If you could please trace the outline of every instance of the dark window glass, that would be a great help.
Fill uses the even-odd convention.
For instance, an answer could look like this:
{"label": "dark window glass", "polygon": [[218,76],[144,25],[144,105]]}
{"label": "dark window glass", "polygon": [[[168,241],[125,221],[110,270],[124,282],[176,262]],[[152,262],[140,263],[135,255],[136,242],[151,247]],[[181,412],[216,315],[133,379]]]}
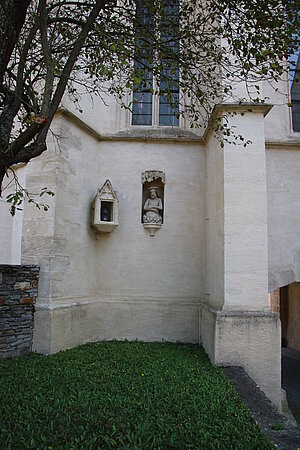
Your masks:
{"label": "dark window glass", "polygon": [[132,124],[134,125],[152,125],[152,94],[149,92],[134,92],[133,97],[133,101]]}
{"label": "dark window glass", "polygon": [[[178,33],[179,27],[179,0],[165,1],[163,13],[163,25],[160,34],[160,38],[163,45],[163,55],[161,55],[162,69],[160,72],[159,87],[160,94],[159,103],[159,125],[166,126],[179,126],[179,70],[174,57],[179,51]],[[138,0],[137,4],[135,30],[136,30],[135,57],[134,65],[138,77],[142,82],[134,84],[132,115],[132,125],[152,125],[153,83],[153,75],[151,71],[152,50],[151,39],[151,33],[153,33],[154,27],[153,17],[148,9],[144,0]]]}
{"label": "dark window glass", "polygon": [[179,51],[179,42],[178,38],[179,22],[179,0],[173,0],[171,1],[166,1],[164,8],[164,22],[161,34],[161,39],[163,46],[164,57],[162,61],[162,66],[163,68],[160,74],[160,88],[159,111],[159,125],[164,126],[179,126],[179,72],[176,57]]}
{"label": "dark window glass", "polygon": [[143,0],[139,0],[136,4],[136,19],[135,30],[136,34],[135,49],[135,57],[134,66],[136,70],[136,74],[140,78],[141,82],[134,85],[132,115],[132,125],[152,125],[152,99],[153,77],[151,70],[151,35],[153,32],[153,18]]}
{"label": "dark window glass", "polygon": [[300,52],[295,65],[290,71],[291,77],[291,92],[292,112],[292,117],[293,131],[300,132]]}
{"label": "dark window glass", "polygon": [[295,101],[295,99],[292,103],[292,113],[293,131],[296,132],[300,132],[300,101]]}
{"label": "dark window glass", "polygon": [[178,90],[174,92],[170,92],[166,95],[160,95],[159,104],[159,125],[164,126],[179,126],[179,115],[178,117],[179,109],[179,97]]}

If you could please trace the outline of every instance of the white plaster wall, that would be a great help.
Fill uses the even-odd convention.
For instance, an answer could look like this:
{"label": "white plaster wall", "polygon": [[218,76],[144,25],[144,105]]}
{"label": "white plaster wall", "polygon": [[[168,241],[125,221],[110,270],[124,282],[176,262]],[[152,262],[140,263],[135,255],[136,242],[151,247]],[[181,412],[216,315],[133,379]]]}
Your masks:
{"label": "white plaster wall", "polygon": [[259,386],[277,407],[280,411],[281,407],[281,339],[280,320],[278,315],[273,313],[259,314],[244,313],[234,316],[218,315],[216,321],[216,350],[214,363],[224,366],[231,365],[242,365],[248,374]]}
{"label": "white plaster wall", "polygon": [[269,266],[269,291],[272,291],[279,287],[287,285],[300,280],[300,173],[300,142],[299,147],[295,146],[290,149],[284,146],[277,148],[271,147],[266,151],[267,171],[268,203],[268,218]]}
{"label": "white plaster wall", "polygon": [[[47,144],[47,151],[40,156],[29,162],[27,166],[26,179],[26,184],[29,191],[38,194],[32,197],[39,203],[48,205],[51,208],[46,212],[42,207],[38,208],[32,204],[27,204],[24,210],[23,227],[22,254],[22,262],[30,262],[35,263],[42,256],[51,255],[51,245],[55,232],[54,228],[55,212],[55,206],[57,199],[57,180],[58,158],[59,154],[64,152],[64,136],[62,136],[59,142],[50,132]],[[51,127],[52,132],[59,136],[61,129],[59,119]],[[52,197],[46,195],[39,198],[39,194],[44,187],[53,192],[56,196]]]}
{"label": "white plaster wall", "polygon": [[[121,106],[121,103],[112,95],[107,92],[103,92],[101,96],[91,96],[83,91],[80,97],[79,103],[75,104],[68,96],[63,97],[62,108],[70,112],[76,117],[81,120],[92,129],[102,136],[111,136],[121,132],[131,135],[135,133],[147,132],[153,132],[157,134],[163,134],[168,132],[174,135],[179,134],[189,133],[194,138],[200,137],[204,134],[203,124],[203,120],[200,113],[199,126],[191,128],[191,124],[188,116],[180,116],[179,121],[180,127],[141,126],[131,126],[131,111]],[[128,104],[132,101],[130,92],[124,96],[124,104]],[[181,106],[190,104],[191,99],[184,98]],[[153,113],[155,117],[158,113],[158,107],[155,102]],[[207,115],[203,109],[203,118]]]}
{"label": "white plaster wall", "polygon": [[272,109],[265,118],[265,136],[267,141],[279,141],[286,138],[291,132],[291,108],[287,107],[290,100],[289,89],[290,91],[288,76],[285,72],[281,81],[271,84],[267,82],[262,82],[262,93],[267,103],[274,105]]}
{"label": "white plaster wall", "polygon": [[0,199],[0,228],[1,232],[0,247],[0,264],[12,264],[12,225],[13,219],[10,214],[8,205],[4,199]]}
{"label": "white plaster wall", "polygon": [[[56,202],[58,198],[58,171],[59,165],[58,161],[59,155],[65,151],[64,140],[63,134],[59,142],[50,132],[47,144],[47,151],[37,158],[29,162],[27,166],[26,181],[27,187],[31,192],[40,193],[42,188],[46,187],[50,190],[55,193],[54,197],[45,196],[41,198],[36,197],[36,201],[42,201],[48,204],[50,208],[46,213],[43,208],[39,209],[32,204],[25,204],[23,222],[22,247],[21,264],[35,264],[40,266],[38,302],[50,302],[55,281],[51,279],[51,273],[53,266],[64,257],[64,241],[61,233],[57,233],[54,226],[56,218]],[[60,135],[61,129],[61,119],[54,121],[51,129],[56,135]]]}
{"label": "white plaster wall", "polygon": [[[15,186],[12,174],[10,174],[9,177],[4,179],[4,187],[9,186],[3,190],[3,198],[0,199],[0,264],[9,264],[18,265],[21,261],[21,243],[23,219],[23,212],[24,204],[20,205],[21,210],[16,210],[15,216],[13,218],[9,211],[10,204],[6,202],[7,195],[14,192]],[[15,173],[22,187],[26,188],[26,166],[20,166],[15,168]]]}
{"label": "white plaster wall", "polygon": [[[101,278],[96,277],[97,289],[107,296],[110,292],[113,283],[115,295],[134,295],[152,297],[198,297],[203,291],[204,199],[204,183],[205,163],[203,149],[199,146],[190,146],[185,144],[165,143],[156,144],[146,143],[126,143],[114,142],[101,144],[101,160],[98,170],[98,181],[108,177],[112,182],[119,198],[119,216],[120,226],[109,236],[99,236],[96,245],[96,252],[105,252],[105,257],[98,262],[97,273],[102,274]],[[150,237],[141,224],[141,197],[142,193],[141,172],[154,168],[161,170],[166,174],[164,202],[164,224],[154,237]],[[130,280],[134,279],[134,285]]]}
{"label": "white plaster wall", "polygon": [[[261,345],[261,330],[268,327],[261,321],[259,334],[249,321],[239,320],[239,334],[230,315],[224,326],[220,323],[216,324],[215,313],[199,311],[203,298],[216,309],[225,309],[229,315],[233,310],[268,310],[267,291],[267,253],[266,180],[263,113],[246,113],[246,116],[234,116],[233,124],[253,143],[246,149],[226,145],[224,149],[212,137],[206,149],[197,143],[142,140],[130,141],[99,141],[61,116],[54,125],[61,137],[59,148],[49,141],[49,151],[28,166],[28,185],[37,188],[45,185],[56,192],[51,210],[47,213],[26,209],[24,217],[23,261],[41,264],[41,272],[34,333],[34,350],[49,353],[54,352],[86,342],[117,338],[197,342],[200,334],[204,345],[214,362],[222,364],[224,354],[229,363],[246,365],[249,374],[255,374],[255,349]],[[164,171],[166,178],[164,205],[164,224],[153,238],[141,225],[142,192],[141,172],[154,169]],[[91,206],[94,195],[108,177],[119,197],[119,226],[111,234],[95,235],[91,227]],[[276,342],[267,370],[259,372],[259,381],[273,370],[276,390],[276,400],[280,375],[278,363],[277,344],[280,340],[277,328],[270,325],[266,349],[260,353],[260,362],[265,359],[274,338]],[[232,356],[233,341],[240,352]],[[241,346],[237,345],[240,335],[243,339]]]}
{"label": "white plaster wall", "polygon": [[[267,141],[275,142],[284,139],[292,133],[291,108],[287,106],[290,101],[290,90],[288,76],[286,72],[280,81],[271,84],[266,81],[255,82],[252,84],[260,86],[260,94],[258,97],[266,104],[273,106],[271,110],[265,117],[265,137]],[[225,103],[252,102],[254,101],[250,98],[244,82],[239,82],[234,85],[234,88],[230,97],[225,99]],[[255,89],[250,87],[249,90],[253,92],[255,99],[257,96]],[[251,104],[248,105],[249,112],[251,112]]]}
{"label": "white plaster wall", "polygon": [[[268,114],[265,119],[265,136],[267,140],[276,141],[286,138],[287,135],[291,134],[292,129],[291,124],[291,108],[287,107],[290,100],[290,87],[288,71],[288,63],[287,60],[284,64],[286,70],[278,82],[262,80],[248,82],[247,84],[238,77],[231,85],[231,89],[229,95],[223,95],[223,102],[228,103],[248,102],[254,104],[254,99],[260,98],[260,101],[273,106],[272,110]],[[222,71],[223,79],[223,85],[226,86],[228,78],[228,74],[232,80],[232,70],[228,72],[223,67]],[[221,42],[223,48],[228,50],[228,43],[226,39],[222,39]],[[228,54],[234,65],[235,56]],[[257,93],[256,85],[260,89]],[[251,105],[248,109],[251,110]]]}
{"label": "white plaster wall", "polygon": [[[65,143],[66,149],[60,154],[58,179],[59,190],[55,198],[56,202],[55,232],[64,237],[66,247],[64,251],[70,259],[70,269],[62,274],[63,278],[57,291],[53,293],[54,297],[71,297],[75,295],[100,293],[105,296],[188,297],[198,297],[203,290],[203,247],[204,243],[203,228],[204,221],[203,206],[204,202],[203,189],[205,165],[203,149],[198,145],[190,146],[185,144],[104,142],[98,143],[65,121],[61,133],[69,138]],[[154,168],[164,171],[166,175],[164,224],[154,237],[150,237],[141,224],[141,197],[142,193],[141,172]],[[119,199],[119,227],[112,233],[95,235],[91,228],[91,205],[93,197],[108,177],[111,181]]]}
{"label": "white plaster wall", "polygon": [[267,291],[268,293],[267,213],[266,174],[264,128],[264,122],[263,113],[257,112],[246,112],[242,115],[238,114],[228,119],[231,126],[238,131],[245,139],[251,142],[246,147],[225,143],[224,150],[224,227],[225,231],[224,246],[225,261],[224,265],[225,277],[225,307],[230,309],[249,310],[269,310]]}
{"label": "white plaster wall", "polygon": [[222,366],[242,366],[248,374],[259,386],[279,409],[281,409],[281,332],[279,315],[269,312],[229,311],[216,311],[207,307],[207,304],[200,308],[200,314],[201,342],[209,356],[212,363]]}
{"label": "white plaster wall", "polygon": [[[56,123],[63,138],[58,152],[53,149],[31,165],[30,181],[35,183],[34,172],[42,169],[49,175],[48,184],[55,192],[55,207],[47,213],[27,211],[24,224],[23,261],[40,263],[42,276],[37,307],[41,320],[44,315],[52,320],[51,331],[37,322],[36,331],[52,342],[42,348],[60,349],[90,340],[98,340],[115,337],[126,338],[183,340],[198,341],[198,306],[204,290],[205,166],[204,148],[199,145],[175,142],[144,142],[98,141],[73,125],[61,116]],[[166,179],[164,202],[164,223],[153,238],[141,225],[142,192],[141,172],[154,169],[165,171]],[[96,235],[91,227],[91,208],[93,197],[108,177],[119,197],[119,226],[112,233]],[[114,324],[114,331],[99,323],[101,315],[105,313],[105,322]],[[62,322],[67,333],[62,341],[57,337],[63,335]],[[77,332],[68,334],[67,330],[75,327]],[[71,313],[64,305],[68,305],[75,310]],[[90,331],[86,331],[86,315]],[[164,332],[162,325],[165,321],[166,325]],[[36,337],[35,342],[44,340]],[[133,314],[135,308],[140,313]],[[165,319],[168,315],[169,324]]]}
{"label": "white plaster wall", "polygon": [[[101,134],[114,133],[128,126],[129,117],[129,112],[118,103],[113,95],[109,95],[107,92],[103,92],[101,96],[91,96],[85,92],[80,92],[80,101],[77,108],[76,105],[72,100],[65,96],[63,100],[62,106],[76,115],[80,119],[82,120],[94,130]],[[82,114],[79,110],[79,107],[83,112]]]}
{"label": "white plaster wall", "polygon": [[205,236],[206,246],[205,269],[206,270],[205,283],[205,300],[212,306],[216,308],[221,308],[224,302],[224,152],[220,144],[216,139],[212,137],[209,142],[205,153],[206,157],[206,205],[205,220],[206,232]]}
{"label": "white plaster wall", "polygon": [[76,305],[66,305],[49,309],[38,308],[35,315],[34,350],[44,353],[53,353],[88,342],[103,340],[122,340],[126,339],[130,340],[141,339],[145,341],[159,341],[163,340],[198,343],[198,305],[183,305],[179,303],[142,301],[124,301],[120,302],[102,301],[95,297],[94,303],[89,297],[87,302],[81,302]]}
{"label": "white plaster wall", "polygon": [[224,142],[224,148],[214,139],[210,140],[206,153],[207,184],[206,189],[206,300],[210,307],[240,310],[269,310],[267,294],[268,269],[267,256],[267,211],[264,118],[262,112],[248,112],[246,108],[242,114],[237,113],[228,116],[229,125],[250,142],[245,149],[242,145],[237,146],[229,142]]}

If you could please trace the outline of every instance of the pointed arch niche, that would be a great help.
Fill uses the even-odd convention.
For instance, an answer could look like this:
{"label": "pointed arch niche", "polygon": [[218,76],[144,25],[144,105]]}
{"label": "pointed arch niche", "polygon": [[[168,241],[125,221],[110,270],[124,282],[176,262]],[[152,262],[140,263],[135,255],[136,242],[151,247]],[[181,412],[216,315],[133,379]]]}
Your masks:
{"label": "pointed arch niche", "polygon": [[[141,221],[145,229],[149,230],[150,236],[154,236],[155,232],[160,229],[163,223],[164,219],[164,199],[165,175],[163,171],[155,170],[149,170],[143,172],[141,177],[142,185],[142,208]],[[152,209],[151,206],[151,202],[158,204]],[[156,196],[152,199],[151,195]],[[148,206],[150,201],[150,207]]]}
{"label": "pointed arch niche", "polygon": [[116,193],[113,189],[111,182],[107,179],[103,185],[98,191],[94,199],[93,204],[92,224],[94,231],[99,232],[110,232],[114,230],[118,225],[118,201]]}

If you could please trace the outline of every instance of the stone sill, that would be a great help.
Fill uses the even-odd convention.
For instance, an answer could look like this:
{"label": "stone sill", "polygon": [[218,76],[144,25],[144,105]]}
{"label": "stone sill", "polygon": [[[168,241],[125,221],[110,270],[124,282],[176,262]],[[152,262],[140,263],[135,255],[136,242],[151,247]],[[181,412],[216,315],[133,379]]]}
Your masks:
{"label": "stone sill", "polygon": [[205,145],[204,137],[193,132],[176,127],[163,127],[157,128],[149,127],[131,127],[125,130],[122,130],[115,133],[99,133],[71,112],[63,108],[61,108],[57,111],[56,116],[62,116],[76,125],[99,141],[169,141],[192,142]]}
{"label": "stone sill", "polygon": [[129,129],[120,131],[112,135],[107,135],[105,136],[107,140],[139,140],[137,141],[151,140],[158,141],[156,140],[171,141],[191,141],[199,143],[204,144],[203,136],[197,134],[190,131],[178,128],[167,127],[159,128],[140,128],[130,127]]}
{"label": "stone sill", "polygon": [[62,107],[57,111],[56,116],[62,116],[92,136],[98,141],[162,141],[196,143],[202,145],[206,145],[212,135],[215,121],[219,115],[224,114],[249,113],[263,113],[265,117],[272,108],[272,105],[267,104],[239,103],[225,103],[214,106],[208,126],[203,131],[201,135],[194,132],[177,127],[161,127],[157,128],[149,127],[142,127],[132,126],[127,129],[119,131],[115,133],[100,133],[95,130],[73,113]]}
{"label": "stone sill", "polygon": [[286,148],[288,150],[292,148],[295,149],[299,149],[300,151],[300,133],[294,133],[291,135],[289,135],[284,138],[278,139],[267,139],[266,142],[266,146],[267,148],[282,147]]}

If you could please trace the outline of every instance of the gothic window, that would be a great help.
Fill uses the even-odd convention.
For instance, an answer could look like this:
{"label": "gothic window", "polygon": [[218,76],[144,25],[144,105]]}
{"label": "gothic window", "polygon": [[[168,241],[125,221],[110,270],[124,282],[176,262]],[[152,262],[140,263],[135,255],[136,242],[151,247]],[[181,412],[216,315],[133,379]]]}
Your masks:
{"label": "gothic window", "polygon": [[292,114],[292,124],[294,132],[300,132],[300,52],[298,55],[298,59],[296,60],[296,64],[294,68],[290,69],[291,79],[291,92]]}
{"label": "gothic window", "polygon": [[[160,27],[159,38],[163,48],[163,56],[161,62],[161,69],[159,77],[154,77],[149,64],[149,52],[153,51],[151,47],[151,33],[154,33],[154,19],[144,2],[141,0],[137,2],[137,12],[136,10],[137,21],[136,34],[135,67],[141,75],[141,82],[134,85],[132,115],[132,125],[167,126],[179,126],[179,69],[174,63],[174,58],[171,57],[179,51],[179,45],[177,37],[177,31],[179,28],[179,0],[174,0],[166,3],[163,9],[163,26]],[[138,37],[143,35],[143,27],[146,31],[147,39]]]}

